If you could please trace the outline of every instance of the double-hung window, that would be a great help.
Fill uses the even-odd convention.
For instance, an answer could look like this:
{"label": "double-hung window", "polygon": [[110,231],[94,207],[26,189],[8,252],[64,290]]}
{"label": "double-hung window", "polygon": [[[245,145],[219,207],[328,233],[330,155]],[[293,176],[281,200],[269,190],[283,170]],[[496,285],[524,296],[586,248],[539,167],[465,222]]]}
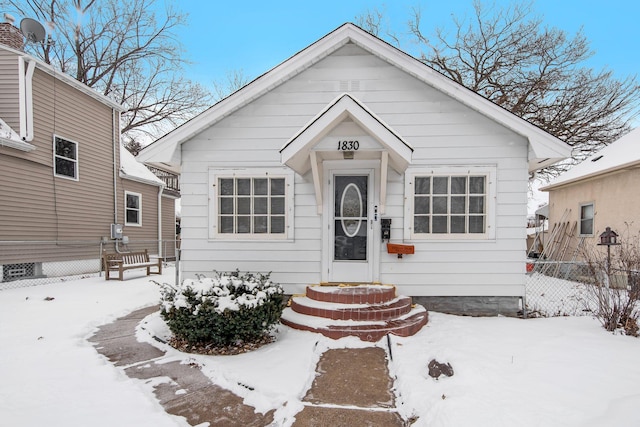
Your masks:
{"label": "double-hung window", "polygon": [[492,237],[492,217],[490,216],[494,181],[491,168],[465,168],[464,173],[446,170],[431,170],[427,173],[413,172],[407,178],[408,222],[409,238],[416,239],[484,239]]}
{"label": "double-hung window", "polygon": [[126,191],[125,194],[125,224],[129,226],[142,226],[142,194]]}
{"label": "double-hung window", "polygon": [[268,172],[258,173],[233,171],[233,173],[218,170],[212,173],[211,179],[214,192],[211,214],[212,220],[213,238],[285,239],[289,237],[290,221],[290,210],[293,194],[291,182],[292,177],[287,173]]}
{"label": "double-hung window", "polygon": [[586,203],[580,205],[580,236],[593,236],[594,232],[594,203]]}
{"label": "double-hung window", "polygon": [[55,176],[78,180],[78,143],[56,136],[54,136],[54,172]]}

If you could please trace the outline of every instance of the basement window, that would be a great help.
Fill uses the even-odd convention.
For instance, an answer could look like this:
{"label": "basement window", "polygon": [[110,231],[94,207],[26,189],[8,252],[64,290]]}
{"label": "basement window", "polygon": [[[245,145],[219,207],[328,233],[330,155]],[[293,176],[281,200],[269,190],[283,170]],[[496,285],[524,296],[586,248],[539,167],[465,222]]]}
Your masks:
{"label": "basement window", "polygon": [[2,273],[2,281],[5,282],[17,280],[30,278],[34,278],[36,269],[35,267],[35,263],[19,263],[15,264],[7,264],[3,266]]}

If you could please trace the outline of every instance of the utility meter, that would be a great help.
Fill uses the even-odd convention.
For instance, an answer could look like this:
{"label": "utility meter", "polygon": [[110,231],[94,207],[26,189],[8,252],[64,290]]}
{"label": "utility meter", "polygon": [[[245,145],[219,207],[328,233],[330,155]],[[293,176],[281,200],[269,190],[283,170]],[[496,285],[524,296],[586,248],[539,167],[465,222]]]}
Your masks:
{"label": "utility meter", "polygon": [[111,224],[111,239],[121,239],[123,236],[123,225],[121,224]]}

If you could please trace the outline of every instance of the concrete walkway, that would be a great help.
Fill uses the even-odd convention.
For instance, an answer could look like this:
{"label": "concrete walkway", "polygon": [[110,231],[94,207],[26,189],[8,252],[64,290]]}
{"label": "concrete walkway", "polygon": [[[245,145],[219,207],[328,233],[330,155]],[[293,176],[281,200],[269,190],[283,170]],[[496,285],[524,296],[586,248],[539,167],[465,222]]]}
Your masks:
{"label": "concrete walkway", "polygon": [[[244,404],[242,399],[230,391],[213,384],[197,367],[176,362],[162,363],[165,352],[147,343],[139,342],[135,336],[135,329],[142,319],[158,310],[157,305],[136,311],[100,328],[89,340],[95,346],[96,350],[116,366],[122,368],[129,377],[153,383],[155,396],[168,413],[184,417],[193,426],[207,422],[212,426],[277,426],[273,420],[273,410],[265,414],[256,413],[253,407]],[[384,349],[373,347],[359,349],[336,349],[325,352],[321,357],[316,369],[316,378],[303,400],[304,409],[296,415],[295,427],[328,426],[336,427],[379,426],[399,427],[407,425],[395,410],[394,396],[391,390],[393,384],[388,372]],[[165,381],[154,381],[160,377]]]}

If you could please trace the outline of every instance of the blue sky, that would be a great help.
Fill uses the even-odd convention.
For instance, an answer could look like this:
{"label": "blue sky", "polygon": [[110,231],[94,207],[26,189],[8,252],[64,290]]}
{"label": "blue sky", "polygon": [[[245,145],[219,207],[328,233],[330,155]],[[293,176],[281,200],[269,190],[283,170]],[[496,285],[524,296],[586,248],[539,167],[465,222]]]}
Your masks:
{"label": "blue sky", "polygon": [[[214,81],[223,82],[227,73],[234,70],[242,70],[245,76],[252,79],[272,68],[347,21],[354,22],[355,17],[375,8],[384,12],[392,29],[398,33],[406,32],[406,23],[414,6],[419,5],[422,11],[424,33],[429,35],[436,26],[452,28],[451,14],[461,17],[472,14],[472,0],[397,0],[377,1],[366,0],[280,1],[242,1],[209,1],[188,0],[175,2],[176,8],[188,14],[188,26],[178,33],[187,57],[192,63],[188,77],[210,87]],[[613,70],[618,78],[638,74],[640,67],[639,43],[640,39],[640,3],[636,0],[536,0],[533,9],[549,25],[573,34],[582,27],[595,54],[588,65],[598,70],[606,67]],[[508,0],[495,0],[496,5],[508,5]],[[401,46],[408,51],[408,42]]]}

